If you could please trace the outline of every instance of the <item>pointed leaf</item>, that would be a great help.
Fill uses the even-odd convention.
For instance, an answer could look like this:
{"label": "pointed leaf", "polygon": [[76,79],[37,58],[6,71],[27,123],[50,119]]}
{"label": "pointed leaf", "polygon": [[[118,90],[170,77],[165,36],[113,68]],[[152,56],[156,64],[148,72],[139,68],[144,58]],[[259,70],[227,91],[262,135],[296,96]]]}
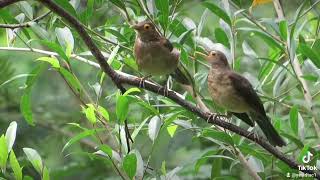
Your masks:
{"label": "pointed leaf", "polygon": [[116,106],[116,113],[117,117],[121,123],[123,123],[127,117],[129,109],[129,102],[126,96],[120,95],[119,94]]}
{"label": "pointed leaf", "polygon": [[10,159],[10,165],[12,169],[16,180],[22,180],[22,168],[21,168],[19,163],[17,159],[13,150],[12,150],[10,154],[9,161]]}
{"label": "pointed leaf", "polygon": [[161,121],[159,117],[157,116],[153,116],[155,117],[152,117],[149,123],[148,128],[148,132],[149,136],[152,141],[156,141],[155,140],[157,137],[160,130],[161,125]]}
{"label": "pointed leaf", "polygon": [[18,124],[14,121],[10,123],[9,127],[8,127],[5,135],[6,139],[7,146],[8,148],[8,152],[10,152],[15,141],[16,135],[17,125]]}
{"label": "pointed leaf", "polygon": [[231,20],[227,13],[218,6],[213,3],[208,2],[204,2],[203,5],[206,7],[212,12],[222,19],[223,19],[231,28],[232,24]]}
{"label": "pointed leaf", "polygon": [[292,130],[297,137],[298,133],[298,108],[296,105],[292,107],[290,111],[290,125]]}
{"label": "pointed leaf", "polygon": [[123,167],[126,173],[129,177],[131,179],[133,179],[136,173],[137,167],[137,158],[135,154],[133,153],[126,155],[123,161]]}
{"label": "pointed leaf", "polygon": [[26,155],[28,159],[39,174],[41,174],[43,167],[42,160],[40,156],[37,151],[31,148],[23,148],[23,150]]}

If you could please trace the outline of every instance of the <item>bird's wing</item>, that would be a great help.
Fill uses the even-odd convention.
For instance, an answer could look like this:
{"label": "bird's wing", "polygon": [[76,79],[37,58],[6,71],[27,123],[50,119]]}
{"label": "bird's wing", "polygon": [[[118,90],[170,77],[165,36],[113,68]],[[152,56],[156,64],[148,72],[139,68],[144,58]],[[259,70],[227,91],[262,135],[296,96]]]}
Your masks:
{"label": "bird's wing", "polygon": [[169,40],[165,38],[161,38],[160,40],[160,44],[169,49],[170,53],[174,48],[172,44]]}
{"label": "bird's wing", "polygon": [[233,86],[237,92],[245,101],[248,105],[258,113],[262,115],[266,116],[266,112],[265,111],[262,103],[260,99],[257,94],[248,80],[240,75],[233,72],[231,72],[228,77],[229,77]]}

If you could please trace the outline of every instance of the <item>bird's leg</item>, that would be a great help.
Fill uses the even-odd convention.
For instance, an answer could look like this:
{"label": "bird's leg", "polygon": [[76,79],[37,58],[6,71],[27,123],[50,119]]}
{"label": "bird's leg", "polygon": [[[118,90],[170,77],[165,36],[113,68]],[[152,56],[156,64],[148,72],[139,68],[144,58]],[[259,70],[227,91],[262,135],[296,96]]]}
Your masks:
{"label": "bird's leg", "polygon": [[[214,121],[215,121],[218,115],[216,113],[206,112],[206,113],[208,116],[207,121],[206,119],[207,123],[210,123],[210,120]],[[214,120],[212,120],[212,119],[213,119]]]}
{"label": "bird's leg", "polygon": [[230,124],[232,117],[232,113],[228,111],[227,110],[226,117],[227,122],[229,122]]}
{"label": "bird's leg", "polygon": [[146,80],[152,77],[151,75],[146,75],[148,76],[141,77],[140,80],[139,84],[139,88],[144,88],[145,86],[145,80]]}
{"label": "bird's leg", "polygon": [[247,135],[249,136],[253,135],[254,141],[255,144],[257,139],[258,141],[259,139],[259,137],[257,133],[256,134],[256,130],[253,126],[252,132],[251,130],[250,133]]}
{"label": "bird's leg", "polygon": [[168,77],[164,86],[159,88],[158,90],[158,94],[162,89],[163,91],[163,96],[167,97],[169,94],[169,89],[170,91],[169,87],[170,85],[169,84],[170,80]]}

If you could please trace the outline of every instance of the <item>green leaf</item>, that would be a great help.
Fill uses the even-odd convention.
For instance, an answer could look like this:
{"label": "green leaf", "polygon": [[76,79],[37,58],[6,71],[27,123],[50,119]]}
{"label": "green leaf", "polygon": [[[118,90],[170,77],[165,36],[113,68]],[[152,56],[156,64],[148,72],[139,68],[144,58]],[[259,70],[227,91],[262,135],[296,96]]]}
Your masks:
{"label": "green leaf", "polygon": [[142,91],[138,88],[134,87],[129,89],[123,94],[125,96],[130,94],[133,93],[137,92],[141,92]]}
{"label": "green leaf", "polygon": [[68,0],[54,0],[54,2],[58,4],[58,5],[69,13],[75,18],[77,18],[77,13],[73,6],[70,4]]}
{"label": "green leaf", "polygon": [[33,76],[28,76],[28,77],[25,84],[26,84],[26,88],[21,98],[20,105],[20,109],[23,116],[29,125],[34,125],[32,113],[32,109],[30,101],[31,97],[31,88],[34,83],[37,79],[38,77],[41,73],[44,67],[45,66],[37,66],[36,68],[32,70],[30,74]]}
{"label": "green leaf", "polygon": [[8,149],[5,136],[3,134],[0,138],[0,167],[3,173],[5,173],[6,169],[6,165],[8,157]]}
{"label": "green leaf", "polygon": [[25,1],[22,1],[17,3],[19,8],[20,8],[23,13],[27,16],[29,20],[33,20],[33,10],[29,3]]}
{"label": "green leaf", "polygon": [[281,136],[282,136],[288,139],[290,141],[288,142],[293,142],[298,148],[302,149],[304,146],[303,142],[299,139],[287,133],[283,133],[282,131]]}
{"label": "green leaf", "polygon": [[50,63],[53,68],[59,69],[60,67],[60,65],[58,59],[51,57],[41,57],[35,60],[37,61],[41,61]]}
{"label": "green leaf", "polygon": [[30,76],[34,76],[30,74],[19,74],[17,75],[16,75],[7,80],[1,84],[0,83],[0,88],[9,83],[17,79]]}
{"label": "green leaf", "polygon": [[104,145],[101,145],[97,148],[106,154],[110,157],[112,157],[112,148],[107,145],[103,144]]}
{"label": "green leaf", "polygon": [[281,36],[282,40],[287,41],[288,35],[288,25],[286,20],[281,20],[283,21],[280,21],[279,26],[280,38]]}
{"label": "green leaf", "polygon": [[102,128],[98,129],[96,129],[86,130],[84,131],[79,134],[78,134],[70,139],[64,146],[62,150],[63,153],[65,149],[69,147],[73,144],[77,142],[86,137],[91,136],[99,132],[104,131],[104,129]]}
{"label": "green leaf", "polygon": [[119,8],[123,10],[126,8],[125,5],[122,0],[110,0],[111,4],[112,3]]}
{"label": "green leaf", "polygon": [[216,158],[212,161],[211,172],[211,179],[216,179],[214,178],[219,177],[221,176],[222,164],[222,158]]}
{"label": "green leaf", "polygon": [[131,136],[132,136],[132,137],[134,141],[136,137],[140,131],[146,123],[148,120],[148,118],[147,118],[142,122],[140,123],[139,127],[134,130]]}
{"label": "green leaf", "polygon": [[39,174],[41,175],[42,173],[43,166],[41,157],[40,156],[37,151],[31,148],[23,148],[23,150],[26,155],[28,159]]}
{"label": "green leaf", "polygon": [[[19,22],[11,15],[9,10],[4,8],[3,7],[0,11],[0,17],[6,22],[12,24],[18,24],[21,22]],[[23,33],[25,34],[28,39],[32,39],[31,38],[27,30],[25,29],[27,28],[22,28]]]}
{"label": "green leaf", "polygon": [[318,68],[320,68],[320,54],[316,51],[310,48],[307,44],[301,43],[300,43],[298,48],[300,53],[305,56],[309,58],[314,64]]}
{"label": "green leaf", "polygon": [[123,168],[128,176],[129,176],[130,179],[133,179],[136,173],[137,167],[137,159],[135,154],[133,153],[131,154],[129,154],[124,157],[123,164]]}
{"label": "green leaf", "polygon": [[310,74],[306,74],[301,76],[299,76],[309,81],[317,83],[316,82],[318,81],[318,77],[314,75]]}
{"label": "green leaf", "polygon": [[298,108],[295,104],[291,109],[289,115],[290,113],[290,125],[292,130],[297,137],[298,133]]}
{"label": "green leaf", "polygon": [[52,42],[43,40],[41,41],[40,42],[40,43],[46,46],[51,50],[57,52],[60,57],[67,61],[69,61],[69,59],[66,55],[62,48],[60,47],[62,46],[60,46],[54,42]]}
{"label": "green leaf", "polygon": [[199,158],[195,164],[194,169],[195,169],[195,173],[198,173],[201,166],[207,162],[208,160],[208,156],[217,154],[219,151],[220,150],[211,150],[205,153]]}
{"label": "green leaf", "polygon": [[171,125],[173,126],[168,126],[167,129],[168,132],[172,139],[174,135],[178,126],[179,125]]}
{"label": "green leaf", "polygon": [[155,117],[152,117],[149,123],[148,128],[148,132],[150,139],[154,142],[157,137],[160,130],[161,125],[161,121],[159,117],[157,116],[153,116]]}
{"label": "green leaf", "polygon": [[275,40],[267,34],[260,30],[251,28],[243,27],[239,28],[236,30],[249,32],[251,33],[250,36],[257,36],[259,37],[266,43],[271,47],[275,47],[280,49],[283,50],[283,47]]}
{"label": "green leaf", "polygon": [[217,41],[218,42],[229,48],[230,48],[230,43],[227,35],[224,31],[224,30],[220,28],[216,28],[214,32],[215,33],[215,37]]}
{"label": "green leaf", "polygon": [[120,47],[118,44],[112,51],[110,55],[109,56],[107,61],[110,66],[112,64],[114,59],[118,52]]}
{"label": "green leaf", "polygon": [[15,141],[16,136],[17,124],[14,120],[13,123],[12,121],[7,129],[5,136],[8,149],[8,152],[10,152]]}
{"label": "green leaf", "polygon": [[163,29],[166,29],[168,25],[169,17],[169,0],[155,0],[155,4],[157,9],[158,9],[160,14],[159,17],[160,24],[161,24]]}
{"label": "green leaf", "polygon": [[50,180],[50,177],[48,168],[44,166],[43,170],[42,179],[43,180]]}
{"label": "green leaf", "polygon": [[10,163],[10,165],[12,169],[16,180],[22,180],[22,168],[21,168],[19,163],[17,159],[13,150],[12,150],[9,157]]}
{"label": "green leaf", "polygon": [[202,136],[207,137],[209,137],[225,143],[230,145],[234,145],[234,144],[233,140],[231,136],[224,132],[218,131],[212,129],[210,130],[205,130],[202,132]]}
{"label": "green leaf", "polygon": [[119,95],[117,100],[116,109],[116,113],[117,117],[121,123],[123,123],[127,117],[129,109],[129,102],[127,97],[122,95]]}
{"label": "green leaf", "polygon": [[65,28],[56,28],[55,31],[59,44],[66,49],[68,49],[67,47],[69,46],[69,51],[71,51],[71,53],[74,47],[74,41],[72,33],[68,27],[63,27]]}
{"label": "green leaf", "polygon": [[105,30],[117,38],[119,42],[124,42],[128,43],[128,42],[127,38],[118,31],[113,29],[105,29]]}
{"label": "green leaf", "polygon": [[35,22],[30,22],[29,25],[31,30],[42,39],[47,40],[48,40],[50,36],[47,30],[46,30],[39,25]]}
{"label": "green leaf", "polygon": [[92,16],[94,8],[94,0],[88,0],[87,3],[87,10],[86,11],[87,21],[89,21],[89,20]]}
{"label": "green leaf", "polygon": [[102,106],[98,106],[98,109],[97,110],[107,122],[108,121],[110,120],[108,111],[103,107]]}
{"label": "green leaf", "polygon": [[31,97],[30,98],[31,94],[31,91],[27,90],[29,91],[25,91],[21,98],[20,105],[20,109],[22,114],[24,118],[27,122],[30,125],[34,126],[32,111],[32,109],[30,101]]}
{"label": "green leaf", "polygon": [[178,39],[178,43],[181,45],[183,45],[190,36],[190,34],[191,36],[194,29],[189,29],[189,30],[181,34],[179,38]]}
{"label": "green leaf", "polygon": [[89,121],[90,123],[95,124],[97,120],[96,117],[95,112],[95,108],[93,104],[87,104],[87,105],[86,109],[84,106],[83,111],[85,113],[86,117]]}
{"label": "green leaf", "polygon": [[208,2],[204,2],[203,5],[208,8],[208,9],[219,17],[223,20],[224,20],[231,28],[232,24],[231,20],[227,13],[218,6],[213,3]]}
{"label": "green leaf", "polygon": [[74,75],[64,68],[62,66],[59,70],[59,71],[70,85],[71,85],[72,88],[78,92],[80,92],[81,88],[81,84],[78,79],[74,77]]}

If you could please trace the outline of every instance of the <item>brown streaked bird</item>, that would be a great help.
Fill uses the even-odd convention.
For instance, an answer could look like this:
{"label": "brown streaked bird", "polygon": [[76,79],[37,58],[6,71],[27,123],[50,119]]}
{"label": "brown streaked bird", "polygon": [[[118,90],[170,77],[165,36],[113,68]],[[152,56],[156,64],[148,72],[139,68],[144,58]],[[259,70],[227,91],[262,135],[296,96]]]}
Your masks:
{"label": "brown streaked bird", "polygon": [[143,21],[131,26],[137,31],[137,35],[134,46],[134,55],[139,69],[143,72],[148,76],[172,75],[179,83],[187,85],[193,85],[191,78],[187,76],[183,69],[179,67],[179,60],[180,52],[175,48],[173,46],[169,40],[159,34],[154,25],[149,21]]}
{"label": "brown streaked bird", "polygon": [[226,56],[222,52],[218,51],[212,51],[204,57],[210,64],[211,67],[208,76],[208,86],[210,94],[216,104],[223,107],[237,117],[242,120],[250,126],[254,126],[254,122],[257,122],[266,137],[272,145],[277,146],[285,146],[286,144],[271,123],[269,119],[266,114],[264,107],[260,99],[250,83],[247,79],[233,71],[230,67],[227,60]]}

